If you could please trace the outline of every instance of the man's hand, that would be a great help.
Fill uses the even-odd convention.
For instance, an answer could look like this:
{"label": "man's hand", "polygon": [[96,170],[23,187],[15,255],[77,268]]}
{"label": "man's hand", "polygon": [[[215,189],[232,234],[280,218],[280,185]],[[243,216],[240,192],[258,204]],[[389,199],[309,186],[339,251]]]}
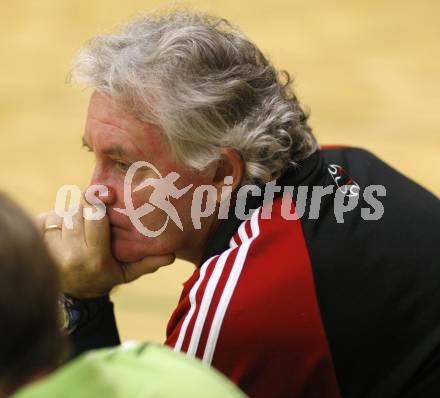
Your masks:
{"label": "man's hand", "polygon": [[66,228],[61,217],[54,212],[43,213],[37,216],[37,224],[50,251],[57,261],[60,267],[62,291],[79,299],[98,297],[108,294],[113,287],[117,285],[130,282],[145,274],[152,273],[161,267],[171,264],[175,259],[174,255],[149,256],[136,263],[128,264],[117,262],[112,256],[110,246],[110,229],[107,215],[100,220],[86,220],[83,216],[83,208],[81,204],[79,210],[73,217],[73,229]]}

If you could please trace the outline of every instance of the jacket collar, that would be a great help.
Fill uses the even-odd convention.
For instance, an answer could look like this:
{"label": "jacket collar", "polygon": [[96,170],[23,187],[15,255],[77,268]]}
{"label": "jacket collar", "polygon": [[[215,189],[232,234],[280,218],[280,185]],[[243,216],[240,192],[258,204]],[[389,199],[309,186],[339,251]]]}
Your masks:
{"label": "jacket collar", "polygon": [[[277,185],[283,187],[287,185],[291,186],[308,185],[315,180],[315,176],[323,171],[324,163],[320,150],[318,150],[294,167],[289,167],[281,177],[277,181]],[[229,243],[231,238],[235,233],[243,220],[238,219],[235,214],[235,207],[231,206],[227,219],[222,221],[210,238],[207,245],[200,265],[213,256],[220,254],[229,248]],[[264,185],[260,186],[263,195],[257,197],[249,195],[247,200],[248,208],[253,209],[260,207],[262,205],[264,196]],[[283,192],[275,194],[275,198],[281,196]]]}

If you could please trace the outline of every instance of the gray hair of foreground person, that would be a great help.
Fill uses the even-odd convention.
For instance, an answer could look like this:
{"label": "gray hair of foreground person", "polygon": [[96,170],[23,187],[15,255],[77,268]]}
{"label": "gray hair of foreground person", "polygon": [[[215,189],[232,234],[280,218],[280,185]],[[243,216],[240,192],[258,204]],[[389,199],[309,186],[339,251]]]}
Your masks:
{"label": "gray hair of foreground person", "polygon": [[199,13],[176,11],[165,15],[156,14],[146,15],[127,23],[119,32],[95,36],[80,51],[73,64],[70,79],[94,88],[101,93],[109,95],[115,102],[140,120],[157,125],[166,136],[176,159],[182,164],[197,170],[202,170],[220,158],[221,147],[233,148],[238,151],[244,160],[245,174],[242,183],[264,183],[280,176],[285,169],[307,157],[317,149],[318,145],[307,123],[307,117],[291,88],[291,80],[287,73],[278,71],[255,45],[226,20]]}
{"label": "gray hair of foreground person", "polygon": [[21,386],[46,374],[55,368],[65,353],[65,342],[61,332],[59,312],[57,302],[59,291],[59,281],[55,263],[49,255],[43,241],[31,219],[10,200],[0,193],[0,398],[6,397]]}

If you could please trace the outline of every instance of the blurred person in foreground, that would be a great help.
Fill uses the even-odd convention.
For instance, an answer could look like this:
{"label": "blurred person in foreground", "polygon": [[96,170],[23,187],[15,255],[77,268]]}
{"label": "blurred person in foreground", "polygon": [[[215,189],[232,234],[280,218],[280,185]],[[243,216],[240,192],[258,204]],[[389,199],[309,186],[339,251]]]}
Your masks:
{"label": "blurred person in foreground", "polygon": [[[78,323],[72,321],[71,336],[77,353],[98,346],[120,343],[109,296],[112,288],[171,263],[175,257],[193,262],[197,268],[186,284],[168,325],[166,344],[219,369],[252,397],[385,397],[438,396],[440,379],[440,204],[436,197],[363,149],[339,147],[320,148],[292,88],[288,75],[278,71],[249,39],[223,19],[190,12],[175,12],[163,15],[147,15],[127,24],[118,32],[94,37],[79,53],[73,67],[73,79],[93,88],[82,143],[97,159],[90,185],[105,187],[94,201],[106,205],[106,216],[96,221],[85,220],[81,210],[73,218],[73,229],[67,229],[61,217],[52,212],[41,217],[41,230],[52,224],[59,230],[46,232],[45,240],[62,265],[63,291],[72,297],[71,305],[83,315]],[[128,216],[126,194],[130,195],[134,210],[152,204],[156,191],[130,187],[124,180],[139,160],[155,166],[139,169],[133,181],[146,188],[142,181],[178,173],[175,188],[186,193],[170,201],[181,220],[168,222],[171,215],[158,207],[139,218],[136,226]],[[203,186],[216,206],[195,224],[191,216],[193,199]],[[247,196],[248,219],[242,220],[234,204],[242,199]],[[142,233],[143,229],[157,231],[166,225],[161,234],[153,237]],[[280,188],[267,198],[271,181]],[[229,188],[229,205],[220,212]]]}
{"label": "blurred person in foreground", "polygon": [[54,261],[50,257],[42,239],[32,221],[8,199],[0,193],[0,397],[4,398],[21,386],[44,377],[58,366],[66,349],[66,341],[61,332],[59,307],[57,303],[60,292],[58,275]]}
{"label": "blurred person in foreground", "polygon": [[58,369],[68,350],[65,337],[61,330],[61,313],[58,300],[60,294],[58,273],[54,262],[49,255],[41,237],[32,221],[12,202],[0,194],[0,398],[12,397],[16,398],[103,397],[111,398],[160,397],[204,397],[207,390],[212,397],[244,397],[234,385],[198,361],[187,358],[164,347],[146,343],[134,343],[114,349],[97,350],[81,357]]}

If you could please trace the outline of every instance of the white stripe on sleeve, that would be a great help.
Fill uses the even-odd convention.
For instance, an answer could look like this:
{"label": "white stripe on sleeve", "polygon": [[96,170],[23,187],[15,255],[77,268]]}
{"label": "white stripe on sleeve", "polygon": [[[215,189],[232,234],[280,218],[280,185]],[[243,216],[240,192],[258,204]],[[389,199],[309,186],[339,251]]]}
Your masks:
{"label": "white stripe on sleeve", "polygon": [[178,338],[174,347],[174,351],[179,352],[181,351],[182,346],[185,336],[188,325],[195,311],[196,307],[196,294],[205,276],[208,266],[219,256],[214,256],[205,261],[201,268],[199,278],[192,288],[189,294],[190,305],[191,303],[190,309],[187,314],[181,327]]}
{"label": "white stripe on sleeve", "polygon": [[239,227],[238,230],[238,235],[242,243],[249,239],[249,238],[246,231],[245,226],[246,223],[250,221],[249,220],[245,220],[247,221],[242,222]]}
{"label": "white stripe on sleeve", "polygon": [[261,207],[253,213],[251,220],[251,225],[252,237],[243,242],[239,249],[232,269],[218,305],[213,320],[203,356],[203,361],[209,364],[211,363],[224,317],[228,306],[242,270],[248,253],[249,248],[254,239],[260,234],[259,222],[259,218]]}
{"label": "white stripe on sleeve", "polygon": [[205,322],[212,300],[216,287],[224,269],[225,264],[230,253],[234,249],[229,249],[221,254],[217,262],[206,287],[194,327],[190,342],[187,353],[188,356],[195,356],[197,351],[201,335]]}

